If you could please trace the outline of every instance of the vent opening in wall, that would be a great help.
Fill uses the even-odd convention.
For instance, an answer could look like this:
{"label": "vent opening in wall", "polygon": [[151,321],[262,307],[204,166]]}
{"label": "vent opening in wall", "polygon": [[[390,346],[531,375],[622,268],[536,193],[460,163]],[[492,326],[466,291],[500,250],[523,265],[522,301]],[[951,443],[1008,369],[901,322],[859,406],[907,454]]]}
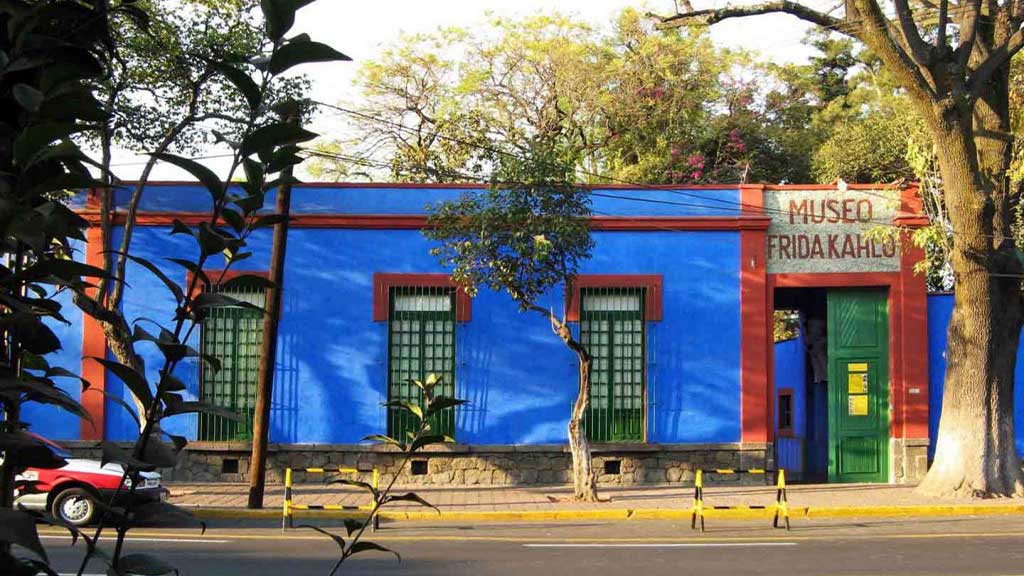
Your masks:
{"label": "vent opening in wall", "polygon": [[411,475],[426,475],[428,470],[427,460],[415,460],[411,462]]}
{"label": "vent opening in wall", "polygon": [[617,475],[621,473],[621,460],[605,460],[604,463],[604,473],[611,475]]}
{"label": "vent opening in wall", "polygon": [[239,459],[235,458],[235,459],[222,459],[221,474],[237,474],[239,471]]}

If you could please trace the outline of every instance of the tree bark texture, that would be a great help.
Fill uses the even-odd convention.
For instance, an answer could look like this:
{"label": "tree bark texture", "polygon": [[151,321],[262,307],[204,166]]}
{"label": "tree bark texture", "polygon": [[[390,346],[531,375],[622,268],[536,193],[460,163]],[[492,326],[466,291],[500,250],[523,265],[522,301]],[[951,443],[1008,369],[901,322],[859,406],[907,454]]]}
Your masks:
{"label": "tree bark texture", "polygon": [[[568,433],[572,464],[572,471],[575,501],[592,502],[598,501],[598,495],[596,481],[589,444],[583,425],[583,420],[589,403],[590,393],[592,357],[585,347],[573,337],[572,331],[565,319],[559,320],[551,311],[535,305],[527,305],[528,308],[539,313],[548,318],[555,333],[577,356],[579,369],[578,380],[578,393],[574,402],[568,425]],[[567,294],[572,294],[570,284],[567,282]]]}
{"label": "tree bark texture", "polygon": [[[145,373],[143,362],[135,352],[131,329],[120,310],[111,311],[98,301],[77,292],[73,297],[73,301],[83,312],[96,320],[100,325],[103,331],[107,348],[118,362],[130,367],[141,374]],[[133,394],[129,394],[136,409],[140,422],[145,419],[147,406]]]}
{"label": "tree bark texture", "polygon": [[[780,11],[858,39],[874,52],[897,80],[929,128],[938,157],[948,216],[953,229],[951,262],[955,277],[955,302],[949,330],[943,405],[933,465],[918,490],[923,493],[970,497],[1023,496],[1021,465],[1014,441],[1014,373],[1022,320],[1021,279],[1024,273],[1012,233],[1021,190],[1011,190],[1007,176],[1014,139],[1009,115],[1010,61],[1024,46],[1024,12],[1019,1],[960,3],[951,14],[943,3],[937,36],[922,35],[921,9],[904,0],[886,4],[876,0],[847,0],[843,16],[834,16],[788,0],[767,0],[759,5],[692,11],[661,19],[663,25],[712,24],[725,19]],[[955,46],[948,44],[947,19],[959,27]],[[896,17],[886,11],[894,6]]]}
{"label": "tree bark texture", "polygon": [[292,168],[288,167],[281,174],[285,183],[277,188],[276,213],[284,219],[275,225],[271,254],[270,278],[274,285],[270,290],[262,325],[263,339],[261,343],[256,400],[254,411],[253,435],[249,476],[250,481],[247,508],[260,510],[263,506],[266,475],[267,447],[269,440],[269,429],[274,382],[276,371],[276,358],[278,331],[280,319],[290,213]]}
{"label": "tree bark texture", "polygon": [[966,497],[1024,496],[1024,479],[1015,443],[1014,416],[1014,378],[1021,323],[1020,263],[1006,222],[1012,217],[1002,178],[997,177],[999,158],[1005,157],[1002,139],[991,136],[999,125],[992,126],[985,138],[973,138],[976,127],[971,125],[988,116],[992,123],[998,122],[998,115],[982,113],[967,121],[948,114],[934,122],[940,167],[949,211],[955,234],[951,255],[955,278],[955,301],[948,333],[946,356],[947,361],[942,408],[934,461],[918,491],[928,495]]}
{"label": "tree bark texture", "polygon": [[597,492],[596,477],[593,467],[589,444],[583,425],[583,419],[589,402],[590,390],[590,374],[592,361],[587,352],[577,352],[579,359],[579,389],[568,425],[568,431],[572,463],[574,494],[574,499],[578,501],[593,502],[598,500]]}

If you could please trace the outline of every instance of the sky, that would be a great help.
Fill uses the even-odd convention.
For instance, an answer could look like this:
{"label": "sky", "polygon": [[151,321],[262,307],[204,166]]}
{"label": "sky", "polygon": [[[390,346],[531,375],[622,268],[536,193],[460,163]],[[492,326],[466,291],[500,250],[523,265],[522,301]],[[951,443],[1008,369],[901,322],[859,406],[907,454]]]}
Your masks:
{"label": "sky", "polygon": [[[305,65],[296,69],[312,78],[312,99],[324,102],[358,103],[359,94],[353,83],[361,62],[374,59],[384,47],[396,41],[402,33],[430,32],[442,26],[470,27],[484,21],[488,16],[513,19],[556,10],[564,14],[573,15],[598,27],[607,26],[621,9],[631,7],[660,14],[674,13],[674,0],[557,0],[318,0],[299,12],[294,26],[289,34],[308,33],[312,39],[329,44],[352,58],[354,62]],[[805,61],[811,52],[800,42],[808,26],[790,15],[775,14],[750,18],[731,20],[715,25],[710,32],[717,45],[758,51],[764,59],[780,63]],[[138,176],[146,159],[121,150],[114,156],[115,172],[121,179],[132,179]],[[314,121],[310,129],[326,137],[342,129],[343,118],[322,113]],[[192,179],[184,172],[164,163],[154,170],[153,179]],[[227,159],[213,158],[202,161],[219,173],[226,171]],[[693,0],[694,8],[721,7],[726,0]],[[210,148],[208,155],[224,154],[227,149]]]}

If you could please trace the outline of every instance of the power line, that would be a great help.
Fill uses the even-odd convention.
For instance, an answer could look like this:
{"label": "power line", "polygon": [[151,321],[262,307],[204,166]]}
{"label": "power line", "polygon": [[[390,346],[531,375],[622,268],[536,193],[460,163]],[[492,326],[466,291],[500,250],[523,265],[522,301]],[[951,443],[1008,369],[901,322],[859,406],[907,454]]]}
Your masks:
{"label": "power line", "polygon": [[[666,188],[632,181],[582,169],[576,169],[579,174],[618,184],[626,185],[642,190],[664,192],[704,201],[709,201],[724,205],[724,207],[700,204],[675,203],[671,201],[623,196],[608,196],[624,200],[711,209],[728,210],[742,213],[745,209],[752,212],[789,217],[794,213],[788,210],[776,209],[753,205],[733,200],[700,194],[695,191]],[[521,161],[528,161],[524,157],[508,151],[435,132],[429,132],[429,135],[454,143]],[[342,113],[391,126],[399,130],[411,132],[416,130],[397,122],[335,105],[314,101],[314,104],[334,109]],[[863,221],[881,226],[898,227],[891,222],[871,219]],[[897,200],[875,193],[871,195],[891,202]],[[541,161],[540,163],[549,166],[554,164]],[[602,194],[590,192],[599,197]]]}
{"label": "power line", "polygon": [[[467,174],[448,169],[436,169],[437,174],[463,181],[473,181],[482,183],[504,185],[528,185],[524,182],[495,181],[484,176]],[[301,152],[314,156],[332,159],[349,159],[359,162],[362,166],[388,169],[393,167],[384,162],[315,150],[305,149]],[[690,205],[679,203],[649,199],[641,199],[608,195],[611,197],[632,200],[644,200],[655,203],[665,203],[673,205]],[[991,277],[999,277],[1024,279],[1024,275],[1018,275],[990,272],[985,273]],[[673,232],[679,232],[677,228],[650,223],[651,227],[660,231]],[[590,211],[596,215],[614,217],[619,215],[609,213],[594,209],[591,206]],[[591,191],[589,195],[607,196],[600,193],[595,193]]]}

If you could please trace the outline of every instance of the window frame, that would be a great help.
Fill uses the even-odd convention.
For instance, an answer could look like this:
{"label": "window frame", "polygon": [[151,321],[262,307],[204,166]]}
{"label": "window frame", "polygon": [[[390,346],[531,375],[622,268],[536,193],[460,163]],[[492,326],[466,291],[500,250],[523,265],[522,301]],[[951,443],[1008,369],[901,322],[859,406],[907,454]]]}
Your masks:
{"label": "window frame", "polygon": [[[196,279],[193,271],[188,271],[184,290],[192,290],[192,296],[202,292],[207,291],[216,286],[223,286],[231,283],[242,277],[258,277],[270,280],[269,270],[241,270],[203,269],[203,274],[209,283],[200,278]],[[199,413],[196,420],[196,442],[215,443],[245,442],[250,440],[231,439],[207,440],[202,438],[201,430],[203,414]],[[205,364],[201,358],[197,363],[196,397],[202,402]],[[199,350],[201,354],[205,354],[204,345],[205,319],[199,323]],[[264,309],[266,309],[271,293],[271,288],[267,287],[263,289],[264,297]],[[266,335],[261,333],[260,352],[262,354],[262,338]],[[259,384],[257,375],[257,395]],[[214,284],[215,279],[220,281]],[[256,362],[259,363],[259,355]],[[250,429],[250,437],[252,433]]]}
{"label": "window frame", "polygon": [[[598,441],[587,424],[595,406],[593,397],[594,387],[594,377],[597,367],[592,362],[590,389],[591,396],[588,400],[588,409],[584,424],[587,429],[588,440],[595,443],[647,443],[648,374],[647,365],[647,321],[646,314],[648,310],[645,286],[610,287],[604,286],[590,286],[579,289],[578,305],[580,328],[579,332],[581,343],[585,340],[582,321],[588,313],[584,307],[582,298],[588,290],[605,290],[610,292],[635,293],[639,299],[639,305],[637,311],[604,311],[608,314],[621,317],[630,321],[637,320],[628,316],[636,313],[639,317],[641,393],[639,397],[640,407],[627,410],[639,410],[639,438],[615,438],[615,385],[614,378],[616,359],[614,355],[615,338],[614,317],[609,319],[608,341],[607,345],[612,351],[608,357],[609,367],[607,371],[609,375],[607,400],[609,405],[605,408],[610,415],[602,434],[608,437]],[[587,342],[585,346],[596,363],[597,359],[592,349],[593,344]],[[626,358],[618,358],[619,363]],[[638,359],[630,357],[631,362]]]}
{"label": "window frame", "polygon": [[[416,398],[406,397],[395,398],[392,394],[393,356],[395,330],[391,329],[395,320],[395,300],[401,291],[411,291],[424,290],[437,291],[448,296],[452,308],[447,311],[403,311],[403,313],[419,314],[419,337],[417,345],[419,362],[421,363],[419,380],[425,378],[427,374],[422,365],[428,358],[422,353],[431,345],[425,341],[428,334],[425,326],[426,322],[449,322],[444,318],[433,318],[439,314],[450,313],[451,331],[451,355],[448,370],[451,374],[450,383],[442,381],[440,394],[455,397],[457,360],[457,296],[455,288],[442,286],[390,286],[389,296],[387,332],[386,395],[387,401],[418,401],[422,407],[423,393],[416,388]],[[433,434],[442,434],[454,438],[456,433],[456,408],[452,407],[435,416],[431,426]],[[397,430],[393,425],[393,412],[401,413],[399,408],[386,407],[386,434],[401,441],[406,441],[405,429]],[[437,330],[429,333],[434,336],[436,346]],[[444,394],[444,389],[448,389],[448,394]],[[435,354],[431,359],[437,359]],[[446,346],[447,342],[440,345]]]}
{"label": "window frame", "polygon": [[[791,438],[795,436],[795,406],[794,402],[795,396],[794,389],[790,387],[786,387],[777,389],[777,404],[776,408],[778,414],[777,433],[779,437]],[[782,407],[783,398],[787,398],[789,403],[789,421],[788,426],[783,426],[782,417],[783,412]]]}

